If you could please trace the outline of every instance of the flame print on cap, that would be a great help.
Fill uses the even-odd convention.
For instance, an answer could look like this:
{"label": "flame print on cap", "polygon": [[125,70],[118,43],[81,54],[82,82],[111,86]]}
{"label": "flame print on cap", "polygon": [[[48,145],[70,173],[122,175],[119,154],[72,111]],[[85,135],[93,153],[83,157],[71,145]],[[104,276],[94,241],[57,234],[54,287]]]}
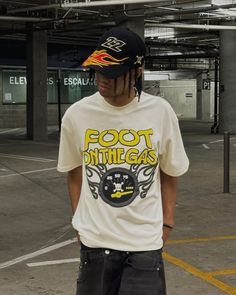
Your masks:
{"label": "flame print on cap", "polygon": [[130,57],[128,57],[121,59],[117,59],[112,56],[109,54],[108,54],[106,50],[96,50],[83,62],[82,66],[93,66],[91,65],[102,67],[113,65],[119,65],[125,60],[129,58]]}

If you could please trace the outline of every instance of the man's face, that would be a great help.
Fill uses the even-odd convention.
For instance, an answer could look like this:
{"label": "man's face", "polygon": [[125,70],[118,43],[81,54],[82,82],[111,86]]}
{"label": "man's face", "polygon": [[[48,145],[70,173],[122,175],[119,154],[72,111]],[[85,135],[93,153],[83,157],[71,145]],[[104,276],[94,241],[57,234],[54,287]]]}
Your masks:
{"label": "man's face", "polygon": [[[121,96],[125,95],[129,96],[129,81],[130,77],[129,76],[129,72],[121,76],[120,76],[115,80],[116,79],[111,79],[104,77],[101,73],[97,72],[96,73],[96,78],[98,90],[101,95],[106,98],[118,98]],[[132,70],[131,73],[131,88],[133,88],[134,84],[134,70]]]}

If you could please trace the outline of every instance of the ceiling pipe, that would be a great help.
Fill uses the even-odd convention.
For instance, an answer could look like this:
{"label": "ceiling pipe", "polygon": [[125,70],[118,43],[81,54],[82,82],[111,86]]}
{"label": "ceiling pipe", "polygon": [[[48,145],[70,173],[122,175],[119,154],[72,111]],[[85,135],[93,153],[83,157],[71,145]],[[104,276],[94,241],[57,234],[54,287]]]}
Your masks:
{"label": "ceiling pipe", "polygon": [[146,12],[146,16],[150,17],[151,16],[159,17],[173,15],[177,15],[182,14],[180,15],[187,14],[191,14],[204,12],[217,10],[220,9],[227,9],[234,8],[236,7],[236,3],[233,4],[217,5],[215,5],[206,7],[202,7],[187,9],[180,9],[175,11],[171,11],[153,12],[149,12],[151,13]]}
{"label": "ceiling pipe", "polygon": [[199,48],[205,50],[216,50],[217,48],[218,47],[207,45],[201,45],[193,43],[179,42],[178,43],[170,42],[155,40],[146,39],[145,42],[146,45],[154,47],[166,47],[171,48],[169,47],[175,48],[184,47],[191,48],[195,48],[193,49]]}
{"label": "ceiling pipe", "polygon": [[125,0],[121,2],[120,0],[94,1],[86,0],[86,2],[68,3],[42,5],[31,7],[21,8],[9,10],[8,11],[9,14],[13,13],[17,13],[35,11],[45,10],[50,9],[69,8],[87,7],[104,6],[114,5],[133,4],[150,3],[163,2],[163,0]]}
{"label": "ceiling pipe", "polygon": [[[114,5],[135,4],[140,4],[151,3],[164,2],[161,0],[125,0],[121,2],[120,0],[107,0],[92,1],[86,0],[86,2],[69,3],[59,4],[40,5],[38,6],[22,8],[8,10],[8,13],[11,14],[24,12],[37,11],[51,9],[66,8],[70,8],[89,7]],[[173,15],[171,14],[195,13],[215,10],[220,8],[224,9],[236,7],[236,4],[228,4],[226,5],[216,5],[207,7],[190,9],[188,10],[184,10],[182,9],[178,11],[165,12],[163,11],[160,13],[155,13],[154,16]],[[163,7],[160,8],[163,9]]]}
{"label": "ceiling pipe", "polygon": [[162,24],[164,23],[158,23],[158,21],[152,20],[145,20],[146,24],[144,25],[159,27],[170,28],[189,29],[198,29],[207,31],[210,30],[236,30],[236,24],[235,26],[217,25],[207,25],[191,24],[173,23],[168,23]]}
{"label": "ceiling pipe", "polygon": [[209,58],[216,57],[219,55],[216,53],[209,53],[205,52],[207,53],[191,54],[171,55],[167,55],[153,56],[154,55],[145,57],[145,60],[148,60],[150,58],[152,61],[162,59],[166,60],[171,59],[176,59],[197,58]]}
{"label": "ceiling pipe", "polygon": [[37,17],[39,18],[33,17],[22,17],[6,16],[0,16],[0,21],[8,21],[25,22],[37,22],[46,21],[50,21],[53,19],[47,18],[41,18]]}
{"label": "ceiling pipe", "polygon": [[94,1],[86,0],[86,2],[79,2],[67,3],[67,1],[65,1],[64,5],[62,2],[61,6],[62,8],[77,7],[87,7],[104,6],[116,5],[133,4],[140,4],[151,3],[164,2],[161,0],[126,0],[122,1],[118,0],[114,0]]}
{"label": "ceiling pipe", "polygon": [[60,4],[53,4],[49,5],[42,5],[38,6],[30,7],[21,8],[8,10],[8,11],[9,14],[14,13],[12,14],[17,13],[33,11],[45,10],[49,9],[53,9],[60,8]]}

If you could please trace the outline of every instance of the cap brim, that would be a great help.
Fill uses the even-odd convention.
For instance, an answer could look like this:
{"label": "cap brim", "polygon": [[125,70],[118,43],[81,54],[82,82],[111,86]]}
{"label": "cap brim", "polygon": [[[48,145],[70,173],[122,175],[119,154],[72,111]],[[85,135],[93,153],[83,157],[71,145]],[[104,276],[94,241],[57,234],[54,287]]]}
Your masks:
{"label": "cap brim", "polygon": [[98,72],[100,73],[107,78],[111,79],[115,79],[123,75],[129,71],[130,67],[129,67],[126,65],[110,65],[106,68],[107,67],[102,67],[94,65],[90,65],[92,66],[86,66],[89,68],[93,69]]}

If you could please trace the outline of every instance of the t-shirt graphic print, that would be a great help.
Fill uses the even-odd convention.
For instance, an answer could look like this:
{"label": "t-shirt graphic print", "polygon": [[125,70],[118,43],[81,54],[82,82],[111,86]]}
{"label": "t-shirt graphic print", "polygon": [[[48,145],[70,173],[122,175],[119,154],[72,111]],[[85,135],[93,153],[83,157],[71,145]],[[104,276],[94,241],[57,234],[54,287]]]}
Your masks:
{"label": "t-shirt graphic print", "polygon": [[88,183],[92,194],[95,199],[102,198],[104,202],[115,207],[120,207],[129,205],[139,194],[141,198],[145,198],[149,189],[153,182],[154,173],[158,162],[158,158],[152,143],[153,131],[152,128],[143,130],[125,129],[118,130],[112,129],[108,129],[100,131],[93,129],[87,129],[85,135],[83,156]]}

